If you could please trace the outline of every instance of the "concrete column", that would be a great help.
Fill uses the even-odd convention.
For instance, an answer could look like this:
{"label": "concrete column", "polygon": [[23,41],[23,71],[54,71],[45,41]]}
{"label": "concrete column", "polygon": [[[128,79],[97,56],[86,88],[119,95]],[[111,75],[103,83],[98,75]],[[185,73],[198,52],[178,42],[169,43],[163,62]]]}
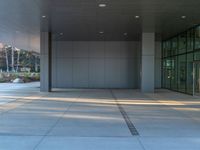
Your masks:
{"label": "concrete column", "polygon": [[154,60],[155,54],[155,33],[142,33],[142,42],[141,65],[141,91],[144,92],[148,93],[154,92],[155,83],[154,82],[154,70],[155,66],[154,64],[155,58]]}
{"label": "concrete column", "polygon": [[41,70],[40,68],[41,72],[40,70],[41,73],[40,78],[40,85],[41,83],[40,88],[41,92],[50,92],[51,90],[51,61],[52,63],[51,56],[51,51],[52,53],[51,46],[51,33],[47,32],[41,32],[40,41],[41,47],[40,45],[41,53],[41,57],[40,64]]}

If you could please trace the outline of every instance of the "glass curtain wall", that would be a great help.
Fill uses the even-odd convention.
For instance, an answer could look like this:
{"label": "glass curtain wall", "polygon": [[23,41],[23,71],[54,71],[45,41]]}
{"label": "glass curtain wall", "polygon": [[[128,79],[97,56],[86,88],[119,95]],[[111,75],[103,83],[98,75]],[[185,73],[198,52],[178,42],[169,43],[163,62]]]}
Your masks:
{"label": "glass curtain wall", "polygon": [[162,42],[162,87],[165,88],[189,94],[193,94],[193,63],[197,61],[200,61],[200,26],[196,26],[180,34]]}

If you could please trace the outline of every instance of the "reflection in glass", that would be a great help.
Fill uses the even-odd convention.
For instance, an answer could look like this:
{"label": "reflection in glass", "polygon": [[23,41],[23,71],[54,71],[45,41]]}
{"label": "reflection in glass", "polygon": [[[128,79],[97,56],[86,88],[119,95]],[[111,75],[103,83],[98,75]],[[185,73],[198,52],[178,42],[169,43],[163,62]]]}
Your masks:
{"label": "reflection in glass", "polygon": [[163,51],[164,57],[170,56],[171,54],[171,45],[170,41],[165,41],[163,44]]}
{"label": "reflection in glass", "polygon": [[200,49],[200,27],[197,27],[195,30],[195,50]]}
{"label": "reflection in glass", "polygon": [[193,53],[189,53],[188,55],[187,53],[187,93],[192,94],[193,92]]}
{"label": "reflection in glass", "polygon": [[194,60],[200,60],[200,51],[198,51],[194,53]]}
{"label": "reflection in glass", "polygon": [[194,95],[196,95],[200,96],[200,62],[198,62],[194,64],[194,71],[195,75],[194,80]]}
{"label": "reflection in glass", "polygon": [[170,88],[170,84],[171,72],[171,63],[170,59],[166,59],[165,61],[164,59],[163,66],[163,81],[164,85],[162,85],[166,88]]}
{"label": "reflection in glass", "polygon": [[179,36],[179,40],[178,44],[179,48],[179,54],[185,53],[186,51],[186,34],[185,33],[180,35]]}
{"label": "reflection in glass", "polygon": [[[199,26],[188,30],[164,42],[165,44],[164,48],[163,46],[163,51],[165,48],[165,53],[163,53],[163,87],[177,91],[183,92],[185,93],[192,94],[193,92],[193,83],[195,82],[195,89],[196,91],[200,90],[200,83],[194,80],[193,74],[194,76],[193,64],[199,61],[200,61],[200,26]],[[198,68],[196,68],[197,72],[197,75],[195,75],[196,79],[198,78],[199,80]]]}
{"label": "reflection in glass", "polygon": [[186,55],[181,55],[179,56],[178,57],[178,91],[183,92],[185,92],[186,86]]}
{"label": "reflection in glass", "polygon": [[172,42],[172,55],[176,55],[177,54],[178,46],[178,38],[176,37],[174,38],[173,38],[171,42]]}
{"label": "reflection in glass", "polygon": [[193,42],[194,44],[193,38],[194,40],[193,35],[193,31],[195,30],[191,29],[193,30],[189,30],[187,33],[187,52],[193,51],[193,44],[194,46]]}
{"label": "reflection in glass", "polygon": [[177,57],[172,57],[171,64],[172,68],[171,73],[171,89],[176,90],[177,90]]}

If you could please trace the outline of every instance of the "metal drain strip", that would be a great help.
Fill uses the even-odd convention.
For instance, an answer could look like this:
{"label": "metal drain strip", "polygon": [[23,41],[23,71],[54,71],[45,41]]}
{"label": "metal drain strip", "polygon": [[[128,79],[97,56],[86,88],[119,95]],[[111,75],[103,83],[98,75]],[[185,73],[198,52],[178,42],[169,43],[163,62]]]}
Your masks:
{"label": "metal drain strip", "polygon": [[125,121],[127,126],[128,127],[130,132],[131,132],[132,136],[136,136],[140,134],[139,133],[134,125],[130,119],[126,112],[122,106],[118,101],[116,96],[114,94],[112,90],[111,89],[111,94],[115,101],[117,105],[119,110]]}

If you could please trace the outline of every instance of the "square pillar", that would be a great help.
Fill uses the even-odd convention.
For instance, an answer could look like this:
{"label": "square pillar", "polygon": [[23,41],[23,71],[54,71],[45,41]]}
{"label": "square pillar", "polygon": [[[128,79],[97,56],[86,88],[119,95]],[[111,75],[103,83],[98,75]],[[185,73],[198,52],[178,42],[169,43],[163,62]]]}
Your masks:
{"label": "square pillar", "polygon": [[50,92],[51,90],[51,62],[52,64],[51,55],[52,50],[51,43],[51,33],[47,32],[41,32],[40,41],[41,56],[40,65],[41,69],[40,74],[40,91],[43,92]]}
{"label": "square pillar", "polygon": [[141,62],[141,92],[150,93],[154,92],[155,85],[154,80],[154,75],[155,69],[154,65],[155,61],[154,56],[155,58],[155,33],[142,33],[142,45]]}

